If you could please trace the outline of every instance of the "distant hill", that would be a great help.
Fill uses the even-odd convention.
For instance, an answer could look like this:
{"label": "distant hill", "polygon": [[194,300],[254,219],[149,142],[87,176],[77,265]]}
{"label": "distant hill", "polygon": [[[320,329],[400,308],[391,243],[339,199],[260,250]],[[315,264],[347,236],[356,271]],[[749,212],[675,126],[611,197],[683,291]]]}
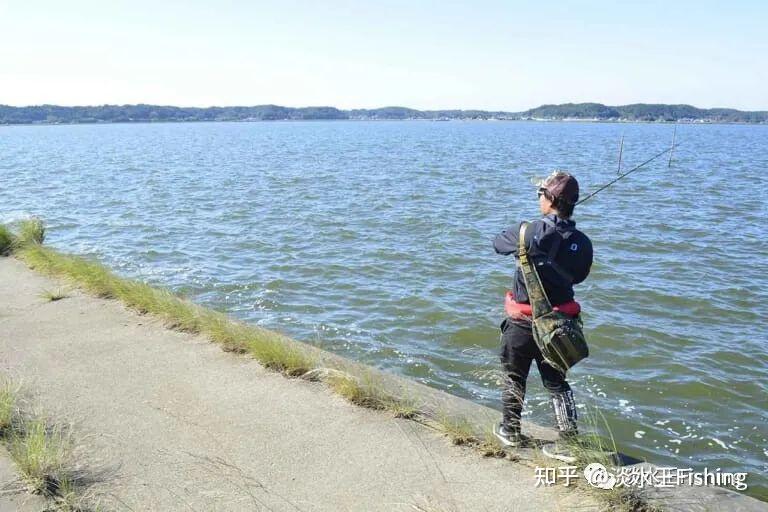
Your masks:
{"label": "distant hill", "polygon": [[5,124],[32,123],[98,123],[121,122],[161,122],[210,121],[285,120],[324,119],[348,119],[347,114],[333,107],[320,107],[292,108],[273,105],[265,105],[249,107],[214,107],[204,108],[163,106],[141,104],[137,105],[115,105],[66,107],[51,105],[20,107],[0,106],[0,123]]}
{"label": "distant hill", "polygon": [[0,105],[0,124],[114,123],[119,122],[176,122],[306,120],[344,120],[348,119],[365,120],[523,120],[528,119],[561,120],[566,119],[608,121],[752,123],[768,123],[768,111],[743,111],[722,108],[710,109],[700,109],[689,105],[637,104],[618,106],[608,106],[596,103],[545,105],[523,112],[486,111],[480,110],[435,110],[423,111],[396,106],[373,109],[342,110],[332,107],[309,107],[297,108],[272,105],[198,108],[139,104],[65,107],[53,105],[18,107]]}
{"label": "distant hill", "polygon": [[734,109],[717,108],[711,109],[702,109],[683,104],[678,105],[660,104],[633,104],[621,106],[608,106],[597,103],[583,103],[577,104],[570,103],[557,105],[544,105],[522,113],[522,118],[541,119],[576,119],[659,122],[693,121],[735,123],[763,123],[768,122],[768,111],[741,111]]}

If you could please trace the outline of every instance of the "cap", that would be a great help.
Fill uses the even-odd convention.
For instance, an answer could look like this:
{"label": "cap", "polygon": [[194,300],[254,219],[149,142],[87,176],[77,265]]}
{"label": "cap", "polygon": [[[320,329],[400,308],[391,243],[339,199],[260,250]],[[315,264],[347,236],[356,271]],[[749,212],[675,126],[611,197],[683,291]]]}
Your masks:
{"label": "cap", "polygon": [[575,177],[563,171],[555,170],[552,174],[536,183],[540,187],[546,189],[553,199],[561,199],[569,203],[574,204],[578,202],[579,194],[579,184]]}

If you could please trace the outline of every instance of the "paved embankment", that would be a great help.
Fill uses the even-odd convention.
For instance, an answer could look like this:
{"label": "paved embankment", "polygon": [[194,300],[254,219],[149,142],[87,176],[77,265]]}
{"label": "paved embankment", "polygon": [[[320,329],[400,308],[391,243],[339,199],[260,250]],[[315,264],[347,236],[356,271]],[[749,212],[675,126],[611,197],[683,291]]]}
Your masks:
{"label": "paved embankment", "polygon": [[157,320],[130,312],[116,301],[97,299],[72,290],[66,299],[47,303],[39,293],[62,285],[32,271],[14,258],[0,258],[0,361],[3,372],[22,382],[46,415],[72,423],[77,437],[80,462],[94,471],[93,491],[101,494],[112,508],[130,510],[179,510],[368,511],[381,510],[488,511],[593,509],[595,504],[587,494],[561,487],[535,488],[533,467],[504,460],[483,458],[472,450],[451,446],[447,440],[421,424],[351,405],[318,383],[287,379],[247,358],[226,353],[202,337],[166,330]]}

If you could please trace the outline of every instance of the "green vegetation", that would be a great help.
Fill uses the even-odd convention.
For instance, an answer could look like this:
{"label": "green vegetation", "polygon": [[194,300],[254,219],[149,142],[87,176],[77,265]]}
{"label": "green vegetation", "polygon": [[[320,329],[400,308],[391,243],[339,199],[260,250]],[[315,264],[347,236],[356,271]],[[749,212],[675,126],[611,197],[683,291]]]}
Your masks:
{"label": "green vegetation", "polygon": [[54,250],[35,243],[29,244],[22,243],[14,253],[31,267],[47,274],[65,278],[97,297],[118,299],[142,314],[152,314],[163,319],[168,327],[185,332],[207,335],[211,339],[222,344],[226,350],[249,353],[265,366],[290,376],[299,376],[315,366],[311,356],[302,351],[289,339],[281,334],[230,320],[226,316],[203,308],[176,296],[168,290],[154,288],[148,285],[120,278],[98,263],[59,253]]}
{"label": "green vegetation", "polygon": [[84,492],[78,480],[78,472],[74,469],[73,458],[73,444],[70,434],[63,428],[38,417],[28,414],[19,404],[20,388],[5,378],[0,385],[0,441],[5,445],[27,488],[28,492],[41,495],[49,500],[52,506],[45,510],[68,512],[86,512],[94,509],[87,504],[93,499]]}
{"label": "green vegetation", "polygon": [[114,105],[71,107],[48,105],[22,107],[0,106],[0,124],[23,124],[90,123],[165,122],[234,121],[254,121],[320,119],[327,120],[348,118],[347,114],[333,107],[319,107],[291,108],[272,105],[266,105],[247,107],[226,107],[192,108],[138,104],[140,105]]}
{"label": "green vegetation", "polygon": [[17,243],[23,246],[39,245],[44,242],[45,234],[45,230],[43,222],[39,219],[33,218],[20,222],[18,230]]}
{"label": "green vegetation", "polygon": [[14,237],[10,231],[6,226],[0,224],[0,256],[4,256],[8,254],[12,251],[14,241]]}
{"label": "green vegetation", "polygon": [[372,408],[388,410],[401,417],[414,417],[415,406],[408,401],[389,396],[382,391],[383,387],[371,376],[363,376],[362,380],[341,371],[319,368],[315,354],[305,346],[277,332],[235,321],[223,314],[197,305],[181,298],[169,291],[118,277],[101,264],[58,252],[41,244],[44,237],[44,227],[38,219],[19,222],[11,244],[15,256],[40,272],[65,279],[89,293],[102,298],[118,299],[141,314],[151,314],[162,319],[169,328],[206,336],[227,351],[249,354],[266,367],[290,377],[303,377],[326,381],[330,387],[352,402]]}
{"label": "green vegetation", "polygon": [[31,419],[23,421],[10,437],[9,452],[16,465],[29,486],[32,493],[51,497],[57,495],[62,488],[72,488],[70,478],[66,470],[66,461],[71,448],[71,442],[61,428],[47,425],[45,421],[40,419]]}
{"label": "green vegetation", "polygon": [[385,409],[387,404],[392,398],[383,393],[382,389],[375,381],[372,377],[362,380],[342,372],[331,372],[326,380],[332,390],[353,404],[372,409],[381,410]]}
{"label": "green vegetation", "polygon": [[506,120],[529,119],[571,119],[645,121],[687,121],[757,123],[768,123],[768,111],[743,111],[722,108],[701,109],[688,105],[636,104],[621,106],[608,106],[597,103],[545,105],[523,112],[488,111],[478,110],[432,110],[424,111],[395,106],[372,109],[339,110],[333,107],[313,107],[295,108],[272,105],[198,108],[150,105],[113,105],[66,107],[53,105],[18,107],[0,105],[0,124],[114,123],[145,122],[265,121],[288,120],[338,120],[353,119],[376,120],[446,120],[451,119],[474,120],[501,119]]}
{"label": "green vegetation", "polygon": [[0,435],[5,438],[12,427],[15,414],[18,391],[19,390],[6,380],[0,384]]}

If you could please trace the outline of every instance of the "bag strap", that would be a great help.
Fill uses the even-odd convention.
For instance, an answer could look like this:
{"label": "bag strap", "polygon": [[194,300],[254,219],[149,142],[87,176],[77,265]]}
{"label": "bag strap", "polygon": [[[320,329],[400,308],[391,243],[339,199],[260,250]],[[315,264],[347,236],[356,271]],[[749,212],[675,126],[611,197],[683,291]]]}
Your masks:
{"label": "bag strap", "polygon": [[535,319],[552,311],[552,307],[533,263],[529,257],[525,242],[525,233],[530,223],[522,221],[519,234],[518,253],[519,261],[530,303],[532,310],[532,318]]}

